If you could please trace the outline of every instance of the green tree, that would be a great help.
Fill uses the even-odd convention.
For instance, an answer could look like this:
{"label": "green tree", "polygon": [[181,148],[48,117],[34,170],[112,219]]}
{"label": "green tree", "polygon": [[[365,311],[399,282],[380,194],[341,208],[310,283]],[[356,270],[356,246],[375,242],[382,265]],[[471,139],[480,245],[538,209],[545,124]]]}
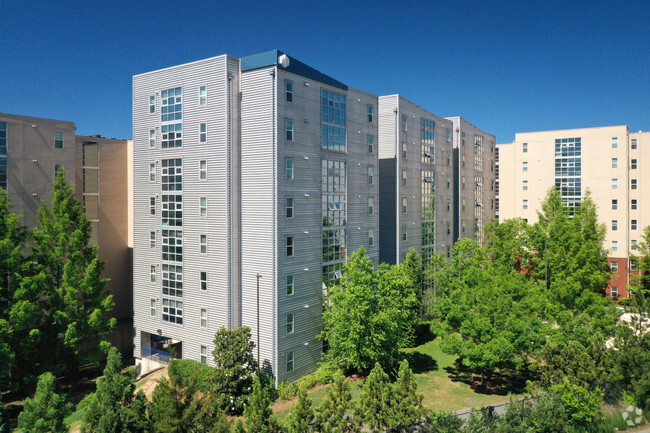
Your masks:
{"label": "green tree", "polygon": [[145,422],[147,418],[146,412],[147,404],[143,395],[135,396],[135,381],[137,373],[134,367],[130,367],[123,371],[121,355],[115,347],[111,347],[108,354],[104,375],[97,380],[97,389],[90,399],[83,419],[84,423],[81,430],[84,433],[108,433],[130,431],[147,431],[148,427]]}
{"label": "green tree", "polygon": [[24,402],[24,408],[18,418],[18,425],[21,430],[27,433],[68,433],[68,428],[64,423],[64,418],[71,412],[65,402],[65,395],[55,393],[55,381],[54,376],[48,372],[40,376],[36,392],[34,398],[27,398]]}
{"label": "green tree", "polygon": [[246,433],[246,431],[243,423],[241,419],[237,419],[233,425],[232,429],[233,433]]}
{"label": "green tree", "polygon": [[594,419],[601,413],[601,406],[603,402],[603,393],[598,389],[590,391],[579,385],[573,384],[567,381],[561,383],[553,386],[553,391],[558,394],[563,406],[565,413],[572,424],[585,427],[593,423]]}
{"label": "green tree", "polygon": [[348,369],[354,369],[364,373],[369,371],[376,361],[388,367],[395,366],[399,358],[399,349],[410,344],[413,338],[415,325],[418,319],[417,299],[414,287],[403,267],[383,265],[375,272],[372,261],[365,255],[365,250],[361,247],[358,252],[352,253],[347,262],[343,266],[343,274],[339,284],[330,288],[326,303],[328,307],[323,315],[323,330],[321,337],[330,345],[326,356],[328,361]]}
{"label": "green tree", "polygon": [[646,296],[650,294],[650,225],[644,229],[641,241],[637,247],[637,253],[629,255],[632,263],[637,270],[636,273],[630,273],[630,286],[634,293],[639,293],[643,292]]}
{"label": "green tree", "polygon": [[314,418],[314,411],[312,407],[312,402],[307,393],[307,387],[302,384],[298,387],[297,400],[292,406],[289,412],[286,430],[287,433],[305,433],[313,431],[311,423]]}
{"label": "green tree", "polygon": [[373,431],[383,431],[392,426],[392,409],[391,405],[393,401],[392,388],[388,376],[384,371],[379,363],[377,363],[366,380],[356,408],[356,414],[360,421]]}
{"label": "green tree", "polygon": [[263,382],[259,374],[254,376],[253,385],[253,390],[249,398],[244,411],[244,415],[246,419],[246,427],[247,433],[269,433],[280,431],[277,421],[272,415],[272,411],[270,407],[271,401],[268,394],[268,390],[263,386]]}
{"label": "green tree", "polygon": [[413,425],[423,418],[425,414],[425,410],[422,405],[423,395],[417,391],[417,385],[411,369],[407,360],[403,360],[400,365],[397,379],[393,386],[392,401],[390,405],[393,409],[391,414],[392,420],[391,425],[396,429],[403,432],[410,431]]}
{"label": "green tree", "polygon": [[405,276],[412,287],[417,299],[417,307],[422,314],[423,310],[423,281],[424,283],[423,264],[422,259],[419,253],[414,248],[410,248],[403,262],[400,266],[402,267]]}
{"label": "green tree", "polygon": [[241,414],[252,388],[255,373],[259,368],[253,354],[255,344],[251,339],[251,331],[249,327],[242,327],[230,330],[223,327],[215,334],[214,343],[215,347],[212,352],[215,363],[212,380],[212,393],[218,406],[228,414]]}
{"label": "green tree", "polygon": [[522,218],[516,218],[499,222],[495,220],[486,224],[485,228],[487,253],[493,267],[499,268],[506,273],[510,271],[519,272],[527,268],[530,255],[530,243],[527,224]]}
{"label": "green tree", "polygon": [[326,388],[326,396],[323,402],[316,412],[316,424],[319,432],[328,433],[346,433],[359,432],[360,429],[352,415],[354,411],[354,407],[350,390],[350,386],[341,372],[337,371],[334,376],[334,381],[330,386]]}

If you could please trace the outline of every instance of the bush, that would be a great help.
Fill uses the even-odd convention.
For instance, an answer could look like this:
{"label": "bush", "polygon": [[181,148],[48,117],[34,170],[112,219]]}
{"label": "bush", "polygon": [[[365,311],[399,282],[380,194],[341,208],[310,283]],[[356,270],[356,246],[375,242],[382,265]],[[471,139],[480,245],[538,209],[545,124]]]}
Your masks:
{"label": "bush", "polygon": [[425,421],[422,431],[426,433],[455,433],[459,432],[464,423],[462,419],[458,418],[455,414],[451,413],[439,412],[441,413],[434,413]]}
{"label": "bush", "polygon": [[288,400],[292,398],[297,395],[298,387],[297,382],[281,382],[278,386],[278,390],[277,388],[279,398],[284,400]]}
{"label": "bush", "polygon": [[622,297],[618,299],[618,304],[621,306],[630,306],[631,304],[631,299],[627,297]]}
{"label": "bush", "polygon": [[277,391],[279,398],[284,400],[288,400],[296,396],[300,386],[306,387],[306,389],[310,389],[318,384],[329,384],[333,382],[334,373],[338,370],[328,365],[322,365],[318,370],[305,376],[294,382],[283,382],[279,384]]}
{"label": "bush", "polygon": [[213,368],[209,366],[190,359],[175,359],[170,362],[168,369],[168,373],[173,383],[176,383],[185,388],[187,388],[191,383],[195,383],[198,389],[203,392],[208,392]]}

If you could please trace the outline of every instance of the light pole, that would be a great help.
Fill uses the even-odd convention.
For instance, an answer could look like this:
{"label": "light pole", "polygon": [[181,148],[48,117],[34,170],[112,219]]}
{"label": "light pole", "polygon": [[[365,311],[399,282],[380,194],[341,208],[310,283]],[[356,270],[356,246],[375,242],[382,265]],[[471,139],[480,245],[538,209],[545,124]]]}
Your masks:
{"label": "light pole", "polygon": [[263,276],[258,273],[256,274],[257,300],[257,351],[258,369],[259,369],[261,365],[260,360],[260,315],[259,298],[260,300],[259,291],[259,282],[261,277]]}

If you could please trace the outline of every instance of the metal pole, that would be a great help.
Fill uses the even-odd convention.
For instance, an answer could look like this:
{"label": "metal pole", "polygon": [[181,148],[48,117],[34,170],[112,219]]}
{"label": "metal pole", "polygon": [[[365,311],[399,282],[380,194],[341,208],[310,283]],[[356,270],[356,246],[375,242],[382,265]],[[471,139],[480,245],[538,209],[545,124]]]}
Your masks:
{"label": "metal pole", "polygon": [[259,293],[259,281],[262,277],[258,272],[256,275],[257,285],[256,283],[257,289],[257,343],[257,353],[258,367],[259,369],[261,364],[260,359],[260,317],[259,298],[260,300]]}

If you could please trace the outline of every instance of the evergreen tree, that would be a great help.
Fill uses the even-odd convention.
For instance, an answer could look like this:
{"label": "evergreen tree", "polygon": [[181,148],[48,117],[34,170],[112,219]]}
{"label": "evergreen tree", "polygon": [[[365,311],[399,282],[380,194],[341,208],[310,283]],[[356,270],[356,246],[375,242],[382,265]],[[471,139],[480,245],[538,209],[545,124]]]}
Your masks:
{"label": "evergreen tree", "polygon": [[237,419],[234,424],[232,429],[233,433],[246,433],[246,431],[243,423],[241,419]]}
{"label": "evergreen tree", "polygon": [[136,371],[134,367],[130,367],[123,371],[121,355],[114,346],[109,349],[106,366],[103,372],[104,376],[97,379],[97,390],[92,396],[87,407],[82,428],[82,433],[116,433],[126,431],[147,431],[146,414],[147,402],[139,395],[134,397],[135,387]]}
{"label": "evergreen tree", "polygon": [[425,410],[422,405],[423,395],[417,392],[417,385],[411,369],[407,360],[403,360],[400,366],[397,379],[393,386],[392,402],[390,405],[392,408],[391,418],[392,417],[391,425],[395,427],[399,431],[410,431],[413,425],[423,418],[425,414]]}
{"label": "evergreen tree", "polygon": [[68,428],[64,423],[64,419],[70,411],[65,402],[65,395],[55,394],[55,381],[54,376],[48,372],[39,377],[36,393],[33,399],[29,398],[25,399],[23,412],[21,412],[18,418],[18,425],[21,430],[26,433],[68,433]]}
{"label": "evergreen tree", "polygon": [[268,433],[279,432],[279,428],[277,422],[273,416],[272,411],[270,407],[271,403],[267,390],[263,387],[262,381],[259,374],[254,376],[253,385],[253,390],[249,398],[244,411],[244,415],[246,419],[246,429],[247,433]]}
{"label": "evergreen tree", "polygon": [[318,409],[316,413],[316,424],[320,432],[327,433],[344,433],[359,432],[360,428],[356,424],[355,420],[352,415],[354,411],[354,407],[350,390],[350,386],[341,372],[337,371],[334,375],[334,380],[332,384],[326,388],[326,396],[322,404]]}
{"label": "evergreen tree", "polygon": [[364,384],[363,388],[356,411],[358,418],[369,428],[373,431],[383,431],[391,426],[392,414],[391,404],[393,400],[392,395],[392,390],[388,376],[384,371],[379,363],[376,363],[374,367]]}
{"label": "evergreen tree", "polygon": [[255,344],[251,339],[251,331],[249,327],[245,327],[229,330],[223,327],[215,334],[213,355],[215,363],[212,380],[212,394],[217,405],[228,414],[241,414],[249,394],[251,393],[254,375],[258,368],[258,364],[253,355]]}
{"label": "evergreen tree", "polygon": [[307,433],[313,431],[311,423],[314,418],[314,411],[312,407],[312,402],[307,393],[307,387],[303,384],[301,384],[298,389],[297,396],[298,398],[289,411],[288,420],[286,430],[287,433]]}
{"label": "evergreen tree", "polygon": [[408,252],[401,266],[403,269],[404,274],[412,288],[416,296],[417,307],[422,314],[423,310],[423,267],[422,258],[413,247]]}

